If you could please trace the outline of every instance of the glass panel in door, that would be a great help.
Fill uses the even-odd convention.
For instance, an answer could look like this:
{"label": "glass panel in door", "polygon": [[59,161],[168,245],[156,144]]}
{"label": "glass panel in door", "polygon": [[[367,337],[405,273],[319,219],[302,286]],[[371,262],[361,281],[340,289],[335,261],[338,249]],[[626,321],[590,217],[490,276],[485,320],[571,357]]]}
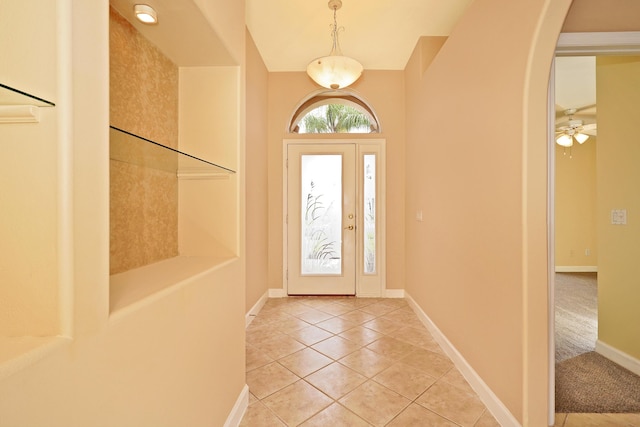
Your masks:
{"label": "glass panel in door", "polygon": [[376,273],[376,154],[365,154],[363,157],[363,169],[364,174],[363,185],[363,200],[364,204],[363,209],[364,219],[363,217],[364,229],[363,238],[364,274],[372,274]]}
{"label": "glass panel in door", "polygon": [[290,144],[287,149],[288,157],[287,183],[288,189],[287,223],[288,273],[288,293],[292,295],[320,295],[324,294],[347,295],[355,295],[355,245],[356,205],[355,144]]}
{"label": "glass panel in door", "polygon": [[301,260],[301,275],[341,275],[342,269],[342,154],[302,154],[301,159]]}

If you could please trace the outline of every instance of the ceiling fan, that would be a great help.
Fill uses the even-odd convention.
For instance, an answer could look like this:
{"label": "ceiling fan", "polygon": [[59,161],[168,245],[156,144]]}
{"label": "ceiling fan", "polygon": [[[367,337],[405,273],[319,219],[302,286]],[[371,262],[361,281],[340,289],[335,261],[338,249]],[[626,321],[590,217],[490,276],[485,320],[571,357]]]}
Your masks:
{"label": "ceiling fan", "polygon": [[568,120],[558,122],[559,126],[556,127],[555,139],[557,144],[565,148],[573,146],[574,140],[581,144],[582,144],[591,136],[596,136],[597,128],[596,123],[585,124],[582,119],[574,119],[574,115],[579,111],[574,108],[564,110],[564,116],[568,117]]}

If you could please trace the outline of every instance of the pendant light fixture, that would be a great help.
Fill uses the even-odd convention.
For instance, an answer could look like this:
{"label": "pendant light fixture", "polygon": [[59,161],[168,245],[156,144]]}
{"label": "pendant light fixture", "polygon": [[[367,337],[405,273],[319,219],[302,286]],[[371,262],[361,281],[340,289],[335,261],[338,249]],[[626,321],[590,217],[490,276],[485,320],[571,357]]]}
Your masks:
{"label": "pendant light fixture", "polygon": [[331,51],[329,55],[315,59],[307,66],[307,73],[318,85],[331,89],[342,89],[354,83],[360,76],[363,70],[363,66],[357,60],[342,55],[338,38],[338,31],[344,28],[337,26],[337,10],[342,7],[342,0],[329,0],[328,7],[333,10],[334,20],[332,27],[332,35],[333,43]]}

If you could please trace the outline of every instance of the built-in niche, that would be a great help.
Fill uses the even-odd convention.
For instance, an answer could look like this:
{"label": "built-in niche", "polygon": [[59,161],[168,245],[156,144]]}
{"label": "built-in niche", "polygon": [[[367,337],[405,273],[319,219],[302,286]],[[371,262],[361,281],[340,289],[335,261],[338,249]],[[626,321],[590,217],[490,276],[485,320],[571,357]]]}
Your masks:
{"label": "built-in niche", "polygon": [[[237,132],[228,131],[237,125],[237,97],[225,97],[225,92],[238,86],[237,71],[232,67],[185,67],[175,63],[136,29],[127,18],[111,7],[110,14],[110,159],[110,308],[112,313],[173,286],[185,283],[194,276],[223,264],[237,255],[237,179],[234,168],[237,163]],[[221,108],[232,118],[218,113]]]}

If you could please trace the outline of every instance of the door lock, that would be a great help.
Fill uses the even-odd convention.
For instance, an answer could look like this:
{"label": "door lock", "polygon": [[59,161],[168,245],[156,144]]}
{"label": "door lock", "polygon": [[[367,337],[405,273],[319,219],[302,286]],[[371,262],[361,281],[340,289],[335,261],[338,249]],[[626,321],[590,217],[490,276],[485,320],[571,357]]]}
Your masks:
{"label": "door lock", "polygon": [[353,219],[354,218],[354,214],[349,214],[348,217],[349,219]]}

